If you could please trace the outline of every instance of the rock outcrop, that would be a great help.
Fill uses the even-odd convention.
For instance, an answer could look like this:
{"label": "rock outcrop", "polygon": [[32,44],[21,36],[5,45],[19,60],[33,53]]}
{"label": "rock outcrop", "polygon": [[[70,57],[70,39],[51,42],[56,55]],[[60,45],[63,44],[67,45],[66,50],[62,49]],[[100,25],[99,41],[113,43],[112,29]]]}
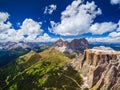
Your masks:
{"label": "rock outcrop", "polygon": [[91,49],[89,49],[85,50],[84,54],[82,58],[78,58],[74,59],[72,63],[71,63],[73,67],[77,70],[81,71],[84,79],[85,81],[85,86],[82,87],[87,87],[91,89],[92,90],[120,90],[120,52],[116,51],[114,51],[114,50],[110,48],[106,48],[102,46],[103,47],[98,47]]}

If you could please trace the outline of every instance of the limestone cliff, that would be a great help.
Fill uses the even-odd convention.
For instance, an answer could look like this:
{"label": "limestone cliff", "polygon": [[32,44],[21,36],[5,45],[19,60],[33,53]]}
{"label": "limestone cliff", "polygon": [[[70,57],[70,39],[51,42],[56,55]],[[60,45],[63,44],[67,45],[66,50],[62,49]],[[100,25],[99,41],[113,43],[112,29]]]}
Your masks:
{"label": "limestone cliff", "polygon": [[114,51],[114,50],[110,48],[100,47],[95,47],[97,48],[89,49],[88,49],[84,51],[84,55],[82,57],[78,57],[75,59],[74,59],[72,63],[73,67],[74,67],[78,70],[82,72],[83,77],[85,81],[85,86],[83,87],[87,87],[91,89],[92,90],[120,90],[120,52]]}

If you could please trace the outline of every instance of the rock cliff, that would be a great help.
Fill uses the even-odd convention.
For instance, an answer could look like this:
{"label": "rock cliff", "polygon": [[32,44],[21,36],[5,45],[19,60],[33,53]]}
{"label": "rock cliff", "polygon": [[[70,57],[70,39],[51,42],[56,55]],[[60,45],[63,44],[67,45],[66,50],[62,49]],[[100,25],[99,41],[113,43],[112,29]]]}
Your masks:
{"label": "rock cliff", "polygon": [[106,48],[102,46],[101,47],[97,47],[92,49],[88,49],[84,51],[84,55],[81,57],[82,56],[75,58],[77,59],[74,59],[72,63],[71,63],[73,67],[77,70],[81,71],[84,79],[85,83],[83,87],[83,88],[86,87],[90,88],[92,90],[120,90],[120,52],[116,51],[114,51],[114,50],[110,48]]}

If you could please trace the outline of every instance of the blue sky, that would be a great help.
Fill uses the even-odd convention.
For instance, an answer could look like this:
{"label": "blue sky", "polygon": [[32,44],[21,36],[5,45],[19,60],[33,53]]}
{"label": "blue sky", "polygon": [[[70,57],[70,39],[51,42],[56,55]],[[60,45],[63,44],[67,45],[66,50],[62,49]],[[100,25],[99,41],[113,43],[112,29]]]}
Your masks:
{"label": "blue sky", "polygon": [[70,40],[74,38],[81,38],[85,37],[86,38],[91,42],[119,42],[120,38],[120,0],[69,0],[10,0],[1,0],[0,3],[0,41],[18,41],[49,42],[54,41],[60,38],[67,40]]}

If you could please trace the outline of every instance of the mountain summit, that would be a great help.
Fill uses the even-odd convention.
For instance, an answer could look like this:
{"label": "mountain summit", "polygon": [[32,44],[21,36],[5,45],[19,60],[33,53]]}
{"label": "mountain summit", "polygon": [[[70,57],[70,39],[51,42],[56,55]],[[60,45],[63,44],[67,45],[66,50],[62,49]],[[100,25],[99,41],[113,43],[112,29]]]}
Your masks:
{"label": "mountain summit", "polygon": [[89,48],[89,44],[87,40],[85,38],[81,38],[79,39],[75,39],[70,42],[64,41],[61,39],[57,40],[52,46],[52,48],[58,49],[59,51],[64,52],[70,52],[83,53],[85,49]]}
{"label": "mountain summit", "polygon": [[89,44],[87,40],[85,38],[81,38],[79,39],[75,39],[70,42],[69,47],[73,52],[82,53],[83,53],[85,49],[89,48]]}

